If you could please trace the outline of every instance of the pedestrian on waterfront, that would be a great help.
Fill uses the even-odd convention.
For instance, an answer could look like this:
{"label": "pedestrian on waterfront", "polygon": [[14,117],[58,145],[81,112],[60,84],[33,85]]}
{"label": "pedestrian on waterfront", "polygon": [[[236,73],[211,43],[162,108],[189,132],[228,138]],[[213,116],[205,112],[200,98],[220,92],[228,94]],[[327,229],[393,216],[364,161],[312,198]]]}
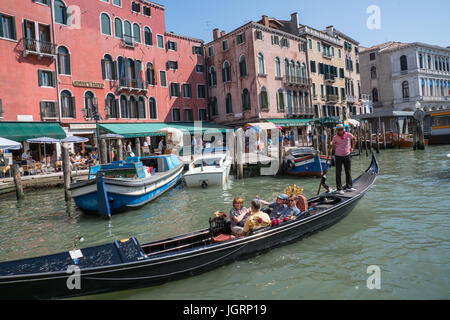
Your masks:
{"label": "pedestrian on waterfront", "polygon": [[127,144],[126,151],[127,158],[128,157],[133,157],[136,155],[133,152],[132,148],[132,144],[130,140]]}
{"label": "pedestrian on waterfront", "polygon": [[164,148],[164,138],[161,138],[159,143],[158,145],[158,149],[161,154],[163,154]]}
{"label": "pedestrian on waterfront", "polygon": [[238,234],[242,233],[245,223],[250,213],[250,210],[244,207],[244,201],[242,197],[236,197],[233,201],[233,207],[230,211],[231,227],[232,234]]}
{"label": "pedestrian on waterfront", "polygon": [[251,231],[257,230],[257,229],[271,226],[271,220],[268,214],[261,212],[262,202],[256,199],[251,202],[250,214],[247,219],[245,223],[241,233],[236,234],[237,237],[245,236],[251,233]]}
{"label": "pedestrian on waterfront", "polygon": [[285,209],[287,200],[288,200],[288,196],[285,194],[281,194],[277,197],[276,201],[271,203],[261,200],[260,201],[262,205],[266,205],[272,210],[270,214],[270,218],[273,220],[275,219],[279,219],[282,215],[283,210]]}
{"label": "pedestrian on waterfront", "polygon": [[[353,187],[351,172],[351,154],[355,148],[357,140],[351,133],[345,132],[344,125],[337,125],[336,130],[337,134],[333,137],[332,144],[332,148],[335,152],[336,166],[336,180],[337,194],[344,194],[344,189],[348,191],[356,191]],[[346,178],[346,183],[345,187],[342,186],[342,182],[341,178],[342,172],[342,165],[344,165]]]}

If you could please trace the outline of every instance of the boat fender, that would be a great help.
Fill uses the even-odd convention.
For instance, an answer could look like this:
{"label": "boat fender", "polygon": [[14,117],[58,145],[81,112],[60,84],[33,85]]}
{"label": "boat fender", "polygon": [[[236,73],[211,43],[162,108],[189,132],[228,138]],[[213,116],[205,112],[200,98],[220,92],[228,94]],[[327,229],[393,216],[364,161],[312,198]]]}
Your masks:
{"label": "boat fender", "polygon": [[295,169],[295,164],[293,160],[292,159],[288,159],[287,162],[287,167],[290,171],[291,170]]}
{"label": "boat fender", "polygon": [[201,185],[202,188],[204,189],[208,187],[208,185],[206,181],[203,181]]}

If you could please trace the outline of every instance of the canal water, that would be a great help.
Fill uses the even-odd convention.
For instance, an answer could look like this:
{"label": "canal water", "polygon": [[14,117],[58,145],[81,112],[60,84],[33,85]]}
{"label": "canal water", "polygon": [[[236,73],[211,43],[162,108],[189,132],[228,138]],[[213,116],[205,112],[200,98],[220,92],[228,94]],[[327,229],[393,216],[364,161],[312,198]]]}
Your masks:
{"label": "canal water", "polygon": [[[332,227],[300,241],[243,261],[238,261],[201,275],[148,288],[87,297],[82,299],[161,299],[165,300],[194,299],[222,299],[226,300],[265,299],[276,300],[311,299],[450,299],[450,159],[445,156],[450,152],[450,146],[432,146],[425,151],[399,150],[387,150],[378,155],[381,173],[375,185],[347,217]],[[0,261],[51,254],[72,249],[75,235],[80,234],[85,240],[78,247],[89,247],[133,236],[143,243],[181,234],[208,227],[208,219],[217,210],[229,211],[234,196],[243,196],[247,205],[257,194],[266,201],[273,200],[287,186],[295,184],[302,186],[307,197],[313,196],[318,190],[319,179],[309,179],[261,177],[229,182],[226,188],[191,189],[180,185],[142,209],[115,216],[111,220],[85,215],[73,205],[66,205],[62,188],[26,193],[25,201],[17,202],[13,194],[0,196]],[[369,266],[379,266],[381,289],[368,290],[367,283]],[[370,158],[364,154],[353,159],[353,172],[354,178],[369,166]],[[334,167],[328,181],[334,185]]]}

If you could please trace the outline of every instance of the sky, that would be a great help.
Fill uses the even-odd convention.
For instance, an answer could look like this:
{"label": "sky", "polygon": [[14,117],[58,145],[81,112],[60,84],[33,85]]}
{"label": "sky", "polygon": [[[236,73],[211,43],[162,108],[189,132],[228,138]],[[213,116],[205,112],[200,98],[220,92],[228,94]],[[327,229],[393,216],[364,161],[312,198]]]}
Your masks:
{"label": "sky", "polygon": [[[291,13],[298,12],[300,23],[318,29],[323,30],[330,25],[360,42],[361,46],[368,47],[388,41],[409,42],[419,42],[446,47],[450,45],[450,0],[444,0],[307,0],[220,0],[154,0],[166,7],[166,30],[180,34],[204,40],[206,43],[212,41],[212,30],[216,28],[229,32],[250,21],[259,21],[263,15],[289,21]],[[372,10],[373,5],[379,14]],[[369,19],[371,29],[367,24]]]}

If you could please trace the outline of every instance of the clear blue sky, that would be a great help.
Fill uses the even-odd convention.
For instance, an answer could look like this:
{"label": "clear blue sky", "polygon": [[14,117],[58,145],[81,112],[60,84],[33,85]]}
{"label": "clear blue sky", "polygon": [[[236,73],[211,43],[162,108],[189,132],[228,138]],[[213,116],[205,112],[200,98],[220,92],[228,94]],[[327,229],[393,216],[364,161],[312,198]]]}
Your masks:
{"label": "clear blue sky", "polygon": [[[263,14],[283,20],[289,20],[291,13],[298,12],[301,23],[321,30],[330,25],[347,34],[367,47],[388,41],[411,42],[422,42],[435,45],[450,46],[450,0],[342,0],[338,1],[334,0],[227,0],[223,1],[211,0],[154,0],[166,7],[166,25],[167,31],[202,39],[208,42],[212,40],[212,30],[217,27],[228,32],[233,30],[249,21],[258,21]],[[380,8],[381,18],[381,30],[368,30],[366,23],[370,15],[365,12],[370,5],[376,5]]]}

